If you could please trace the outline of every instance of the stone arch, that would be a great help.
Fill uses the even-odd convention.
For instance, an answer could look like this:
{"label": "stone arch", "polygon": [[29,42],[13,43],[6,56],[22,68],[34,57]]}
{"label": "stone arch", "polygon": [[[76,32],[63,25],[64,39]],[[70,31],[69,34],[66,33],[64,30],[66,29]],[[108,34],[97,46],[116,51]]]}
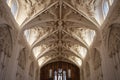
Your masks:
{"label": "stone arch", "polygon": [[[59,57],[54,57],[52,58],[41,66],[40,69],[44,66],[49,65],[47,64],[53,63],[59,61],[58,58]],[[81,67],[78,65],[73,61],[69,59],[65,58],[62,59],[64,60],[60,60],[60,61],[72,64],[78,67]]]}
{"label": "stone arch", "polygon": [[10,27],[6,24],[0,24],[0,79],[4,80],[6,78],[7,72],[8,68],[7,70],[9,63],[10,58],[12,55],[12,38],[10,30]]}
{"label": "stone arch", "polygon": [[56,76],[57,76],[57,80],[58,80],[58,79],[59,73],[58,75],[60,69],[62,72],[62,74],[64,70],[66,73],[66,80],[80,80],[80,71],[79,67],[78,67],[75,65],[68,62],[62,61],[54,61],[56,62],[52,62],[45,65],[40,69],[40,80],[46,80],[51,79],[55,79],[55,76],[55,75],[57,71],[57,75]]}

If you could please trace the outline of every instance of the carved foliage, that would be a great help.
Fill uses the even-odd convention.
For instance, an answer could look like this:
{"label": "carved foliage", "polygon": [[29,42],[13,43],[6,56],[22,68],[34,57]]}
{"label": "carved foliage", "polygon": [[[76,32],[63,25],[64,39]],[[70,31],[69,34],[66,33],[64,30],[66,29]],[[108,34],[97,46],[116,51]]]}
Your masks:
{"label": "carved foliage", "polygon": [[[42,36],[38,36],[36,39],[35,43],[33,45],[35,46],[32,46],[33,48],[37,46],[46,45],[51,47],[49,48],[54,50],[49,51],[51,52],[45,51],[50,47],[48,47],[37,54],[42,53],[42,56],[48,55],[49,56],[51,55],[47,53],[52,53],[51,57],[52,56],[60,56],[60,58],[66,55],[66,56],[69,56],[73,54],[73,55],[80,56],[80,55],[75,53],[75,51],[71,51],[71,45],[75,45],[77,44],[84,47],[87,47],[87,45],[81,36],[84,32],[86,32],[87,35],[86,28],[95,29],[92,26],[91,28],[92,24],[94,26],[92,22],[90,21],[85,17],[77,11],[76,12],[76,8],[72,8],[69,4],[73,2],[82,2],[80,1],[73,0],[70,2],[69,0],[67,1],[65,0],[61,1],[61,0],[57,2],[59,3],[55,3],[54,7],[52,4],[48,9],[40,13],[38,17],[36,14],[36,17],[32,19],[28,24],[29,26],[29,23],[31,24],[30,27],[25,25],[26,29],[30,28],[34,28],[36,31],[35,26],[40,27],[42,27],[45,31]],[[78,34],[80,36],[76,36],[78,35],[72,33],[72,30],[70,31],[71,28],[75,28],[78,32],[82,32]],[[82,28],[81,27],[85,28],[84,30],[78,30],[78,28]],[[72,54],[67,55],[65,54],[71,52]],[[41,30],[37,30],[41,33],[43,32]],[[32,26],[31,22],[35,23]],[[50,32],[50,34],[45,34],[48,32]],[[89,2],[88,0],[85,2]],[[67,31],[68,29],[69,31],[69,32]],[[52,48],[55,47],[55,49]],[[76,32],[75,30],[74,33]],[[32,35],[31,37],[33,38]],[[77,49],[76,51],[78,52]],[[60,55],[55,55],[58,54]],[[86,38],[85,36],[84,38]],[[54,54],[55,53],[57,54]]]}
{"label": "carved foliage", "polygon": [[66,0],[66,1],[78,10],[80,10],[80,9],[91,16],[91,14],[92,16],[95,10],[95,4],[96,0]]}

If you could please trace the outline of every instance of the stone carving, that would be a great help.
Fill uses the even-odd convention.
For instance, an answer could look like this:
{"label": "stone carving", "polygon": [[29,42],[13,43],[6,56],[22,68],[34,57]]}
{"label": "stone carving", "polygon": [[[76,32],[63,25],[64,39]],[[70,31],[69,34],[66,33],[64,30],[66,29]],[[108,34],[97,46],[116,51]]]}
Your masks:
{"label": "stone carving", "polygon": [[29,17],[30,17],[36,13],[40,10],[42,10],[46,8],[49,4],[51,4],[52,1],[50,0],[45,1],[43,0],[33,0],[35,1],[31,0],[25,0],[24,3],[23,3],[26,10],[26,12],[28,16]]}
{"label": "stone carving", "polygon": [[27,60],[29,59],[27,55],[26,54],[27,51],[28,53],[27,48],[22,48],[19,53],[18,59],[18,63],[16,75],[16,80],[25,80],[25,75],[26,77],[25,73],[26,75],[26,68]]}
{"label": "stone carving", "polygon": [[20,51],[18,61],[18,65],[23,69],[25,69],[26,65],[26,49],[24,48]]}
{"label": "stone carving", "polygon": [[[41,58],[41,56],[55,56],[61,59],[62,61],[62,58],[65,58],[65,56],[80,56],[79,51],[78,52],[76,47],[75,50],[71,51],[71,46],[77,45],[82,47],[86,49],[88,46],[84,38],[85,38],[87,38],[86,40],[88,40],[88,38],[86,36],[84,37],[83,36],[82,34],[86,33],[87,35],[86,29],[87,31],[90,30],[95,29],[96,26],[82,14],[81,15],[77,9],[76,11],[76,5],[74,3],[80,4],[80,2],[85,2],[82,0],[70,0],[70,2],[67,0],[57,0],[59,1],[49,0],[51,1],[47,3],[54,3],[54,5],[50,5],[50,7],[47,7],[46,10],[37,15],[29,22],[24,26],[24,30],[31,29],[33,29],[38,32],[39,36],[36,36],[38,37],[33,39],[35,39],[35,42],[33,42],[31,50],[38,46],[44,47],[41,45],[46,45],[46,48],[41,48],[40,52],[37,58]],[[85,1],[86,5],[88,3],[94,3],[94,0],[90,0]],[[30,37],[34,38],[33,37],[31,36],[35,34],[33,33],[32,32]],[[35,27],[37,27],[42,27],[39,29]],[[67,53],[71,53],[72,54],[67,54]],[[42,31],[43,29],[43,33]],[[74,29],[74,33],[73,31]],[[31,24],[32,23],[34,24]],[[79,32],[81,33],[78,33]]]}
{"label": "stone carving", "polygon": [[94,47],[94,52],[92,53],[92,57],[91,58],[93,63],[93,67],[95,75],[96,80],[103,80],[103,76],[101,64],[101,59],[102,61],[100,54],[100,52],[95,48]]}
{"label": "stone carving", "polygon": [[110,30],[109,37],[108,41],[109,39],[108,43],[110,54],[109,52],[109,57],[113,59],[114,63],[115,69],[118,70],[120,66],[120,24],[112,24],[110,28],[111,28]]}
{"label": "stone carving", "polygon": [[101,65],[101,57],[99,51],[95,48],[93,53],[91,54],[93,55],[92,58],[94,69],[94,70],[98,69]]}
{"label": "stone carving", "polygon": [[71,1],[67,0],[65,1],[72,3],[70,4],[78,10],[82,10],[83,11],[90,16],[93,16],[95,9],[95,4],[96,0],[69,0]]}
{"label": "stone carving", "polygon": [[1,25],[0,26],[0,78],[1,80],[5,80],[5,77],[7,72],[7,68],[9,61],[10,58],[12,54],[11,53],[12,47],[12,43],[11,34],[9,30],[9,27],[7,25],[3,24]]}

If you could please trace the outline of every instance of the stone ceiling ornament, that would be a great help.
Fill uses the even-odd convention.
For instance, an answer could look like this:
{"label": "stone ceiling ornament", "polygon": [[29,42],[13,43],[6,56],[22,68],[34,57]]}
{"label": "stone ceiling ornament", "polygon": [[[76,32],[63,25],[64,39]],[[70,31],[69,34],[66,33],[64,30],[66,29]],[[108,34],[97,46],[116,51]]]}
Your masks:
{"label": "stone ceiling ornament", "polygon": [[[21,34],[26,37],[29,44],[30,44],[34,54],[37,55],[36,57],[39,63],[40,60],[41,65],[48,63],[48,62],[57,58],[57,60],[63,60],[65,59],[69,61],[75,62],[75,64],[80,66],[82,59],[84,59],[81,55],[87,54],[87,51],[85,51],[78,49],[79,48],[84,48],[87,50],[91,44],[94,38],[97,33],[98,28],[94,22],[90,20],[90,18],[85,16],[82,12],[78,10],[76,6],[79,4],[81,4],[81,6],[84,6],[80,3],[87,3],[82,0],[72,0],[68,2],[68,0],[48,0],[50,1],[48,4],[50,5],[45,8],[45,9],[40,11],[31,19],[27,21],[23,25],[22,31],[24,31]],[[33,42],[32,43],[29,41],[33,38],[34,38]],[[42,60],[46,62],[47,63],[42,64]],[[88,2],[93,1],[95,0],[86,0]],[[55,3],[53,4],[49,4],[50,3]],[[41,48],[36,48],[36,47],[40,47]],[[73,61],[73,58],[74,57],[75,58]],[[79,51],[83,51],[84,52],[81,52]],[[45,48],[43,47],[46,46]],[[34,33],[33,31],[34,29]],[[35,48],[35,52],[34,50]],[[24,33],[26,34],[23,34]],[[78,47],[75,47],[76,46]],[[40,50],[37,50],[38,49]],[[36,52],[37,51],[39,52]],[[78,58],[80,59],[77,59]]]}

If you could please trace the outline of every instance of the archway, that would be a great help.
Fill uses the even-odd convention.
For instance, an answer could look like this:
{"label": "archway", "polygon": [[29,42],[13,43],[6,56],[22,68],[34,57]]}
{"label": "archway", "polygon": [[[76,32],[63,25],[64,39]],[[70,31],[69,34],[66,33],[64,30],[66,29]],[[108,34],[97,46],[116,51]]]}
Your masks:
{"label": "archway", "polygon": [[78,67],[70,63],[61,61],[57,61],[57,62],[50,63],[42,67],[40,71],[40,80],[80,80],[80,71]]}

